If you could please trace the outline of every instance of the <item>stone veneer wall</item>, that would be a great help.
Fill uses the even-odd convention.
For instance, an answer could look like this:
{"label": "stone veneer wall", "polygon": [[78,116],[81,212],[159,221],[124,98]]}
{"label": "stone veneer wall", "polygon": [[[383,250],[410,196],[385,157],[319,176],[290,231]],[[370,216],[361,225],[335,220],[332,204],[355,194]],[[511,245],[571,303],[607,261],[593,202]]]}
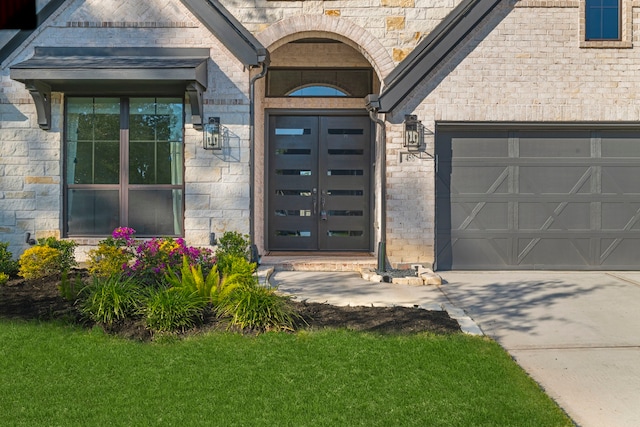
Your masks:
{"label": "stone veneer wall", "polygon": [[[500,6],[439,69],[435,70],[387,119],[387,252],[393,262],[432,262],[434,233],[434,162],[402,154],[402,123],[404,114],[415,113],[432,132],[439,121],[491,121],[560,122],[637,121],[640,114],[638,83],[640,63],[634,44],[638,38],[638,0],[623,0],[623,40],[619,43],[584,43],[583,34],[582,5],[576,0],[524,0]],[[61,218],[61,118],[63,99],[59,93],[53,96],[53,128],[47,132],[37,128],[34,105],[23,85],[8,79],[8,65],[30,57],[33,45],[52,46],[136,46],[211,47],[210,80],[205,99],[204,116],[220,116],[229,136],[227,150],[218,155],[201,149],[200,134],[187,123],[185,133],[187,200],[185,220],[186,238],[194,244],[207,244],[209,232],[220,233],[228,228],[248,232],[249,199],[248,128],[248,72],[178,1],[160,0],[77,0],[69,2],[2,65],[0,104],[0,240],[11,242],[14,251],[24,247],[24,232],[38,230],[37,237],[59,233]],[[364,54],[382,80],[458,2],[453,0],[248,1],[222,0],[223,5],[272,50],[300,36],[337,38]],[[256,192],[262,189],[263,170],[256,164]],[[264,125],[257,116],[256,134],[263,133]],[[330,104],[305,104],[306,107],[330,108]],[[255,158],[265,158],[258,145]],[[258,84],[258,97],[264,92]],[[433,137],[428,142],[432,152]]]}
{"label": "stone veneer wall", "polygon": [[[226,149],[215,153],[202,149],[202,132],[191,127],[189,105],[186,101],[185,148],[185,237],[190,244],[208,246],[210,231],[219,235],[228,230],[249,233],[248,79],[249,74],[242,65],[179,1],[169,0],[75,0],[67,3],[2,64],[0,102],[0,241],[10,241],[10,249],[17,257],[26,247],[24,236],[27,231],[37,238],[53,235],[59,237],[62,229],[62,184],[63,93],[52,94],[52,128],[47,132],[38,127],[33,101],[23,84],[9,79],[9,66],[33,56],[33,46],[180,47],[206,47],[211,49],[208,88],[204,96],[204,117],[219,116],[226,136]],[[95,245],[99,239],[75,239],[83,245]],[[77,251],[80,259],[90,246],[86,246]]]}

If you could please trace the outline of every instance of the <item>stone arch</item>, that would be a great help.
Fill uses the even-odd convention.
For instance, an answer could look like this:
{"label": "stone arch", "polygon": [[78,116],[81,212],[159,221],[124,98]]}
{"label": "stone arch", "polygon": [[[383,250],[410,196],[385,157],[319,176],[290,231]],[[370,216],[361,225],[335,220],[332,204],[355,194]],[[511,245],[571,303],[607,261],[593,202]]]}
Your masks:
{"label": "stone arch", "polygon": [[381,81],[392,71],[395,65],[387,50],[376,38],[363,28],[345,19],[334,18],[323,15],[304,15],[287,18],[272,25],[256,36],[261,43],[271,51],[290,42],[303,38],[327,38],[339,41],[353,48],[362,54],[370,63]]}

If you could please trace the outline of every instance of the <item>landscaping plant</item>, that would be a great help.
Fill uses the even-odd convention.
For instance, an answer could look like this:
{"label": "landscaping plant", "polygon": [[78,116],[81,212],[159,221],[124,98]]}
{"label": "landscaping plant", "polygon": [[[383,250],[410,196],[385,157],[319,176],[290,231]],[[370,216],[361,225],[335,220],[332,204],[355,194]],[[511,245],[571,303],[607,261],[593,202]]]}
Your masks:
{"label": "landscaping plant", "polygon": [[74,240],[60,240],[54,237],[40,238],[37,244],[39,246],[46,246],[58,250],[60,253],[60,257],[59,272],[68,271],[72,268],[78,265],[75,259],[75,248],[79,245]]}
{"label": "landscaping plant", "polygon": [[146,326],[153,331],[158,332],[174,332],[180,330],[184,331],[195,326],[202,318],[206,303],[197,292],[192,292],[184,288],[166,288],[150,288],[146,297],[141,311],[144,316]]}
{"label": "landscaping plant", "polygon": [[135,276],[149,284],[162,285],[165,279],[165,272],[169,269],[178,270],[182,264],[183,255],[187,257],[191,265],[201,265],[204,275],[207,275],[215,263],[215,258],[209,249],[187,246],[183,238],[155,238],[142,242],[136,247],[133,262],[124,267],[127,274]]}
{"label": "landscaping plant", "polygon": [[17,275],[19,270],[19,265],[18,261],[13,259],[13,254],[8,250],[9,242],[0,242],[0,273],[4,273],[8,278]]}
{"label": "landscaping plant", "polygon": [[179,272],[175,272],[169,267],[165,277],[169,285],[175,288],[179,288],[199,295],[205,302],[212,302],[212,296],[217,292],[220,281],[220,277],[218,273],[217,266],[214,265],[206,276],[204,275],[202,265],[193,265],[189,264],[188,257],[183,256],[183,264]]}
{"label": "landscaping plant", "polygon": [[100,241],[97,248],[89,251],[88,258],[88,269],[90,274],[104,277],[108,277],[112,275],[122,273],[129,262],[135,255],[135,248],[137,243],[133,236],[135,232],[132,228],[122,227],[118,227],[113,231],[111,236],[104,240]]}
{"label": "landscaping plant", "polygon": [[19,260],[20,267],[19,270],[19,275],[26,279],[34,279],[56,274],[61,272],[61,260],[62,256],[60,250],[47,246],[35,246],[26,250],[21,256]]}
{"label": "landscaping plant", "polygon": [[116,322],[135,315],[139,311],[141,291],[138,281],[134,278],[123,275],[113,275],[105,278],[94,275],[92,283],[83,288],[81,292],[80,311],[92,320],[109,326]]}

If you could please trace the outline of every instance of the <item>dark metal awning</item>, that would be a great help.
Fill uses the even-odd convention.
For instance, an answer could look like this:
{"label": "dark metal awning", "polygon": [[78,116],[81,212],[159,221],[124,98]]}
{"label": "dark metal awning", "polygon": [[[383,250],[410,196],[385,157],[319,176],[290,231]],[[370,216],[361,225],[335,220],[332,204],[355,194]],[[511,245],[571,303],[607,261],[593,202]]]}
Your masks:
{"label": "dark metal awning", "polygon": [[51,120],[50,92],[54,91],[74,95],[182,95],[188,91],[192,113],[192,122],[195,128],[201,127],[202,95],[207,86],[207,61],[209,57],[209,49],[205,48],[59,48],[36,47],[34,57],[10,67],[10,77],[25,84],[36,104],[39,126],[44,129],[49,129]]}

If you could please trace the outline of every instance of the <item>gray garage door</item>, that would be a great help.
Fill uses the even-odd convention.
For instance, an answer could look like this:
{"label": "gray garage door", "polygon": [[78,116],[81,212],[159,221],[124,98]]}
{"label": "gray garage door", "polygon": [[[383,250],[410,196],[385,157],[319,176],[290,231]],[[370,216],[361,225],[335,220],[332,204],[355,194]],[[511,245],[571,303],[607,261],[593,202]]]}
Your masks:
{"label": "gray garage door", "polygon": [[436,269],[556,269],[607,270],[640,268],[640,130],[603,128],[595,129],[558,128],[516,129],[457,128],[440,126],[436,134]]}

